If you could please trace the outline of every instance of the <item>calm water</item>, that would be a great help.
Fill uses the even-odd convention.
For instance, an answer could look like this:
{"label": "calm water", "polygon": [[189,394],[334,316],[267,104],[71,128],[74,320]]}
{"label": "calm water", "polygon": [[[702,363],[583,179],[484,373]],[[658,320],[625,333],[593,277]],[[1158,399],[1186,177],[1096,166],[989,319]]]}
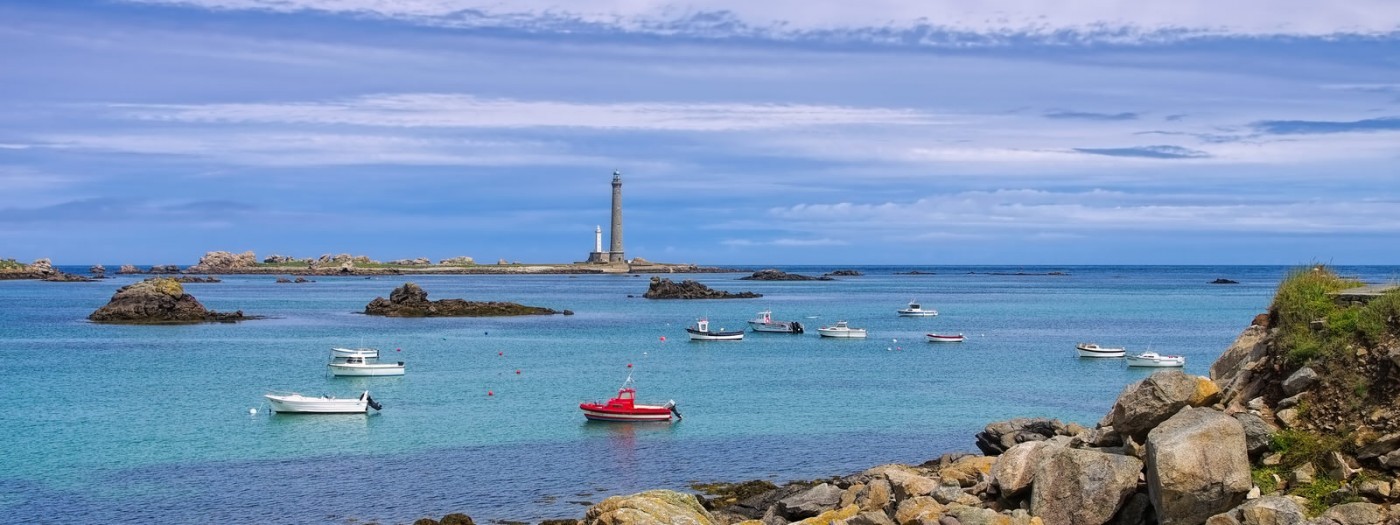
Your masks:
{"label": "calm water", "polygon": [[[920,462],[953,450],[972,450],[972,435],[990,421],[1017,416],[1050,416],[1087,424],[1096,422],[1123,386],[1149,373],[1125,368],[1121,361],[1074,358],[1073,344],[1081,340],[1187,355],[1187,372],[1200,374],[1266,304],[1286,267],[924,267],[937,275],[894,275],[914,268],[878,267],[836,282],[747,282],[735,274],[687,275],[719,289],[763,292],[762,299],[719,301],[648,301],[646,276],[419,276],[375,279],[322,277],[310,285],[275,284],[270,276],[228,276],[223,283],[186,285],[208,308],[271,316],[251,323],[188,326],[105,326],[83,320],[131,277],[88,283],[0,282],[1,414],[0,521],[155,523],[407,523],[418,517],[464,511],[481,521],[579,517],[586,505],[613,494],[660,487],[684,489],[690,481],[809,478],[848,473],[886,462]],[[512,301],[575,311],[578,315],[498,319],[385,319],[356,314],[367,302],[410,279],[436,297]],[[686,419],[674,424],[618,425],[584,423],[577,402],[610,397],[626,376],[631,363],[642,400],[676,400]],[[347,396],[367,388],[386,408],[369,416],[270,416],[261,395],[276,390]],[[737,328],[763,308],[809,327],[807,335],[751,334],[741,342],[689,343],[682,328],[697,316],[708,316],[715,327]],[[407,363],[407,376],[396,378],[331,378],[325,371],[330,346],[374,346]],[[871,331],[867,340],[821,340],[814,328],[842,319]],[[1341,273],[1379,282],[1394,280],[1400,267],[1342,267]],[[941,313],[936,318],[899,318],[894,311],[913,298]],[[967,333],[963,344],[928,344],[920,337],[929,330]],[[1069,271],[1067,276],[989,275],[983,272],[1044,272]],[[1240,285],[1207,285],[1218,276],[1236,279]],[[814,274],[834,268],[787,268]]]}

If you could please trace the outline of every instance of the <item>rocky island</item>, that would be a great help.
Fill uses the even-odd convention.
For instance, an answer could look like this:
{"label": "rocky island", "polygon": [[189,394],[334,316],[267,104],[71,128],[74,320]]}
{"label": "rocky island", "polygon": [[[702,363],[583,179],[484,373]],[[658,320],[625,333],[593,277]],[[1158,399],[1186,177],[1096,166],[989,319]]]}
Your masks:
{"label": "rocky island", "polygon": [[[989,424],[971,440],[982,454],[951,453],[918,465],[885,464],[854,474],[777,486],[765,481],[695,485],[701,496],[662,489],[609,498],[589,508],[580,520],[559,520],[580,525],[1138,525],[1394,525],[1400,522],[1400,337],[1400,291],[1391,291],[1362,303],[1336,300],[1335,293],[1356,285],[1321,267],[1292,273],[1282,284],[1268,312],[1261,314],[1211,366],[1208,378],[1164,370],[1126,387],[1093,428],[1044,418],[1023,418]],[[426,517],[416,525],[437,523]]]}
{"label": "rocky island", "polygon": [[793,274],[775,269],[764,269],[747,276],[739,278],[739,280],[780,281],[830,281],[835,279],[827,275],[815,277],[798,274]]}
{"label": "rocky island", "polygon": [[377,297],[365,306],[364,314],[397,317],[490,317],[503,316],[573,314],[567,310],[560,312],[548,308],[522,305],[510,302],[488,302],[468,301],[461,299],[445,299],[429,302],[427,292],[414,283],[409,282],[393,290],[388,299]]}
{"label": "rocky island", "polygon": [[0,280],[39,279],[43,279],[60,273],[52,266],[50,259],[39,259],[28,265],[19,262],[12,259],[0,259]]}
{"label": "rocky island", "polygon": [[208,310],[193,296],[184,292],[183,286],[173,278],[152,278],[119,288],[107,304],[101,307],[88,316],[89,320],[101,323],[130,324],[184,324],[208,322],[233,322],[256,318],[245,316],[241,310],[231,313],[223,313]]}
{"label": "rocky island", "polygon": [[703,284],[693,280],[684,280],[679,284],[671,280],[658,277],[651,277],[649,288],[642,297],[649,299],[720,299],[743,298],[756,298],[763,295],[748,291],[736,293],[713,289]]}

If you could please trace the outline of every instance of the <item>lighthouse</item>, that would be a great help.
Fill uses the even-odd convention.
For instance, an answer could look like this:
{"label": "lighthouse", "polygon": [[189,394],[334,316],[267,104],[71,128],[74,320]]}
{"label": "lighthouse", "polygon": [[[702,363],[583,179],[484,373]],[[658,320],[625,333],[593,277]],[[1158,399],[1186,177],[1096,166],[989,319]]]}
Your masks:
{"label": "lighthouse", "polygon": [[612,188],[611,227],[610,236],[609,261],[613,263],[620,263],[625,262],[623,247],[622,202],[622,183],[619,171],[615,170],[613,174]]}

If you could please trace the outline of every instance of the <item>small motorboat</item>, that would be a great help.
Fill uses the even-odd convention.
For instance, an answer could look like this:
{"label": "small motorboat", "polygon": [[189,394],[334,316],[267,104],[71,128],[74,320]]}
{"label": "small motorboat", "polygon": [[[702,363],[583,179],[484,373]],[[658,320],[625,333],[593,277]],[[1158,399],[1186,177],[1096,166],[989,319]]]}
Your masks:
{"label": "small motorboat", "polygon": [[379,363],[379,350],[372,348],[357,348],[353,349],[341,348],[332,348],[332,360],[327,365],[332,375],[337,376],[399,376],[404,375],[405,367],[402,361],[394,363]]}
{"label": "small motorboat", "polygon": [[1079,357],[1096,358],[1120,358],[1125,356],[1126,350],[1120,347],[1116,348],[1103,347],[1095,343],[1089,342],[1084,343],[1079,343],[1075,346]]}
{"label": "small motorboat", "polygon": [[767,310],[758,313],[755,319],[748,321],[748,323],[754,332],[781,333],[802,334],[804,331],[803,327],[799,322],[793,321],[773,321],[771,318],[771,311]]}
{"label": "small motorboat", "polygon": [[674,401],[659,405],[636,404],[635,399],[635,390],[633,386],[632,377],[630,373],[618,392],[617,396],[605,402],[581,402],[579,406],[587,420],[594,421],[617,422],[649,422],[670,421],[673,414],[678,420],[682,418]]}
{"label": "small motorboat", "polygon": [[907,308],[897,310],[899,316],[906,317],[928,317],[937,316],[938,312],[932,309],[926,310],[922,309],[920,304],[914,300],[908,303]]}
{"label": "small motorboat", "polygon": [[265,394],[274,413],[318,413],[329,414],[352,413],[367,413],[369,408],[380,410],[383,406],[374,400],[366,389],[358,398],[337,398],[329,396],[315,397],[304,396],[298,393],[282,394]]}
{"label": "small motorboat", "polygon": [[745,330],[731,331],[727,331],[722,328],[719,330],[711,330],[707,319],[702,318],[697,320],[692,326],[685,328],[691,340],[704,341],[737,340],[742,340]]}
{"label": "small motorboat", "polygon": [[961,333],[957,334],[946,334],[928,333],[926,336],[928,342],[962,342],[965,340],[965,336]]}
{"label": "small motorboat", "polygon": [[868,335],[866,329],[849,327],[846,321],[838,321],[835,325],[827,327],[822,327],[818,328],[818,332],[821,337],[840,338],[864,338]]}
{"label": "small motorboat", "polygon": [[1185,357],[1177,355],[1161,355],[1155,352],[1149,351],[1138,355],[1125,357],[1128,367],[1182,367],[1185,363]]}

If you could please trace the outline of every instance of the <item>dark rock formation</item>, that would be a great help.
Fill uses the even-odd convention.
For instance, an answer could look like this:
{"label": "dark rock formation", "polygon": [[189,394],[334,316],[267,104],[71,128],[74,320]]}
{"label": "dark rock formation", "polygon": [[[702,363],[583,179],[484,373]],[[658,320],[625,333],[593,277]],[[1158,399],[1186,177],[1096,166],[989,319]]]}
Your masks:
{"label": "dark rock formation", "polygon": [[409,282],[393,290],[388,299],[377,297],[365,306],[364,314],[397,317],[428,317],[451,316],[477,317],[533,315],[550,315],[560,313],[548,308],[529,306],[508,302],[486,302],[468,301],[461,299],[448,299],[429,301],[427,292],[414,283]]}
{"label": "dark rock formation", "polygon": [[170,277],[180,283],[185,284],[221,283],[223,281],[219,278],[214,276],[192,276],[180,275],[182,276]]}
{"label": "dark rock formation", "polygon": [[294,279],[289,278],[285,277],[278,277],[275,282],[277,283],[288,284],[294,283],[296,284],[309,283],[313,283],[317,281],[307,279],[304,277],[299,276]]}
{"label": "dark rock formation", "polygon": [[652,276],[648,290],[642,297],[650,299],[718,299],[741,298],[757,298],[763,295],[751,292],[734,293],[712,289],[705,285],[693,280],[685,280],[678,284],[670,280]]}
{"label": "dark rock formation", "polygon": [[55,272],[45,276],[42,280],[48,282],[95,282],[97,279],[85,276],[60,272]]}
{"label": "dark rock formation", "polygon": [[137,324],[179,324],[209,322],[233,322],[254,318],[245,316],[241,310],[231,313],[221,313],[208,310],[194,297],[184,292],[180,283],[171,278],[154,278],[122,287],[114,294],[108,304],[101,307],[88,316],[89,320],[102,323]]}
{"label": "dark rock formation", "polygon": [[816,280],[829,281],[834,279],[827,276],[815,277],[797,274],[791,274],[775,269],[766,269],[755,272],[748,276],[742,277],[738,280],[780,281],[809,281]]}
{"label": "dark rock formation", "polygon": [[182,272],[178,265],[155,265],[145,272],[143,273],[156,274],[177,274]]}
{"label": "dark rock formation", "polygon": [[1217,278],[1208,284],[1238,284],[1238,281],[1222,278]]}
{"label": "dark rock formation", "polygon": [[104,265],[98,264],[99,265],[94,265],[89,268],[89,271],[92,276],[97,279],[101,279],[106,277],[105,275],[106,269]]}
{"label": "dark rock formation", "polygon": [[895,272],[894,275],[936,275],[936,272],[928,272],[917,270],[913,270],[908,272]]}
{"label": "dark rock formation", "polygon": [[850,269],[840,269],[824,274],[824,276],[861,276],[864,274],[858,270]]}
{"label": "dark rock formation", "polygon": [[1017,444],[1032,441],[1042,441],[1057,436],[1068,436],[1072,435],[1067,425],[1056,419],[1042,418],[1018,418],[1010,420],[997,422],[986,425],[983,432],[976,434],[976,446],[987,455],[999,455]]}

